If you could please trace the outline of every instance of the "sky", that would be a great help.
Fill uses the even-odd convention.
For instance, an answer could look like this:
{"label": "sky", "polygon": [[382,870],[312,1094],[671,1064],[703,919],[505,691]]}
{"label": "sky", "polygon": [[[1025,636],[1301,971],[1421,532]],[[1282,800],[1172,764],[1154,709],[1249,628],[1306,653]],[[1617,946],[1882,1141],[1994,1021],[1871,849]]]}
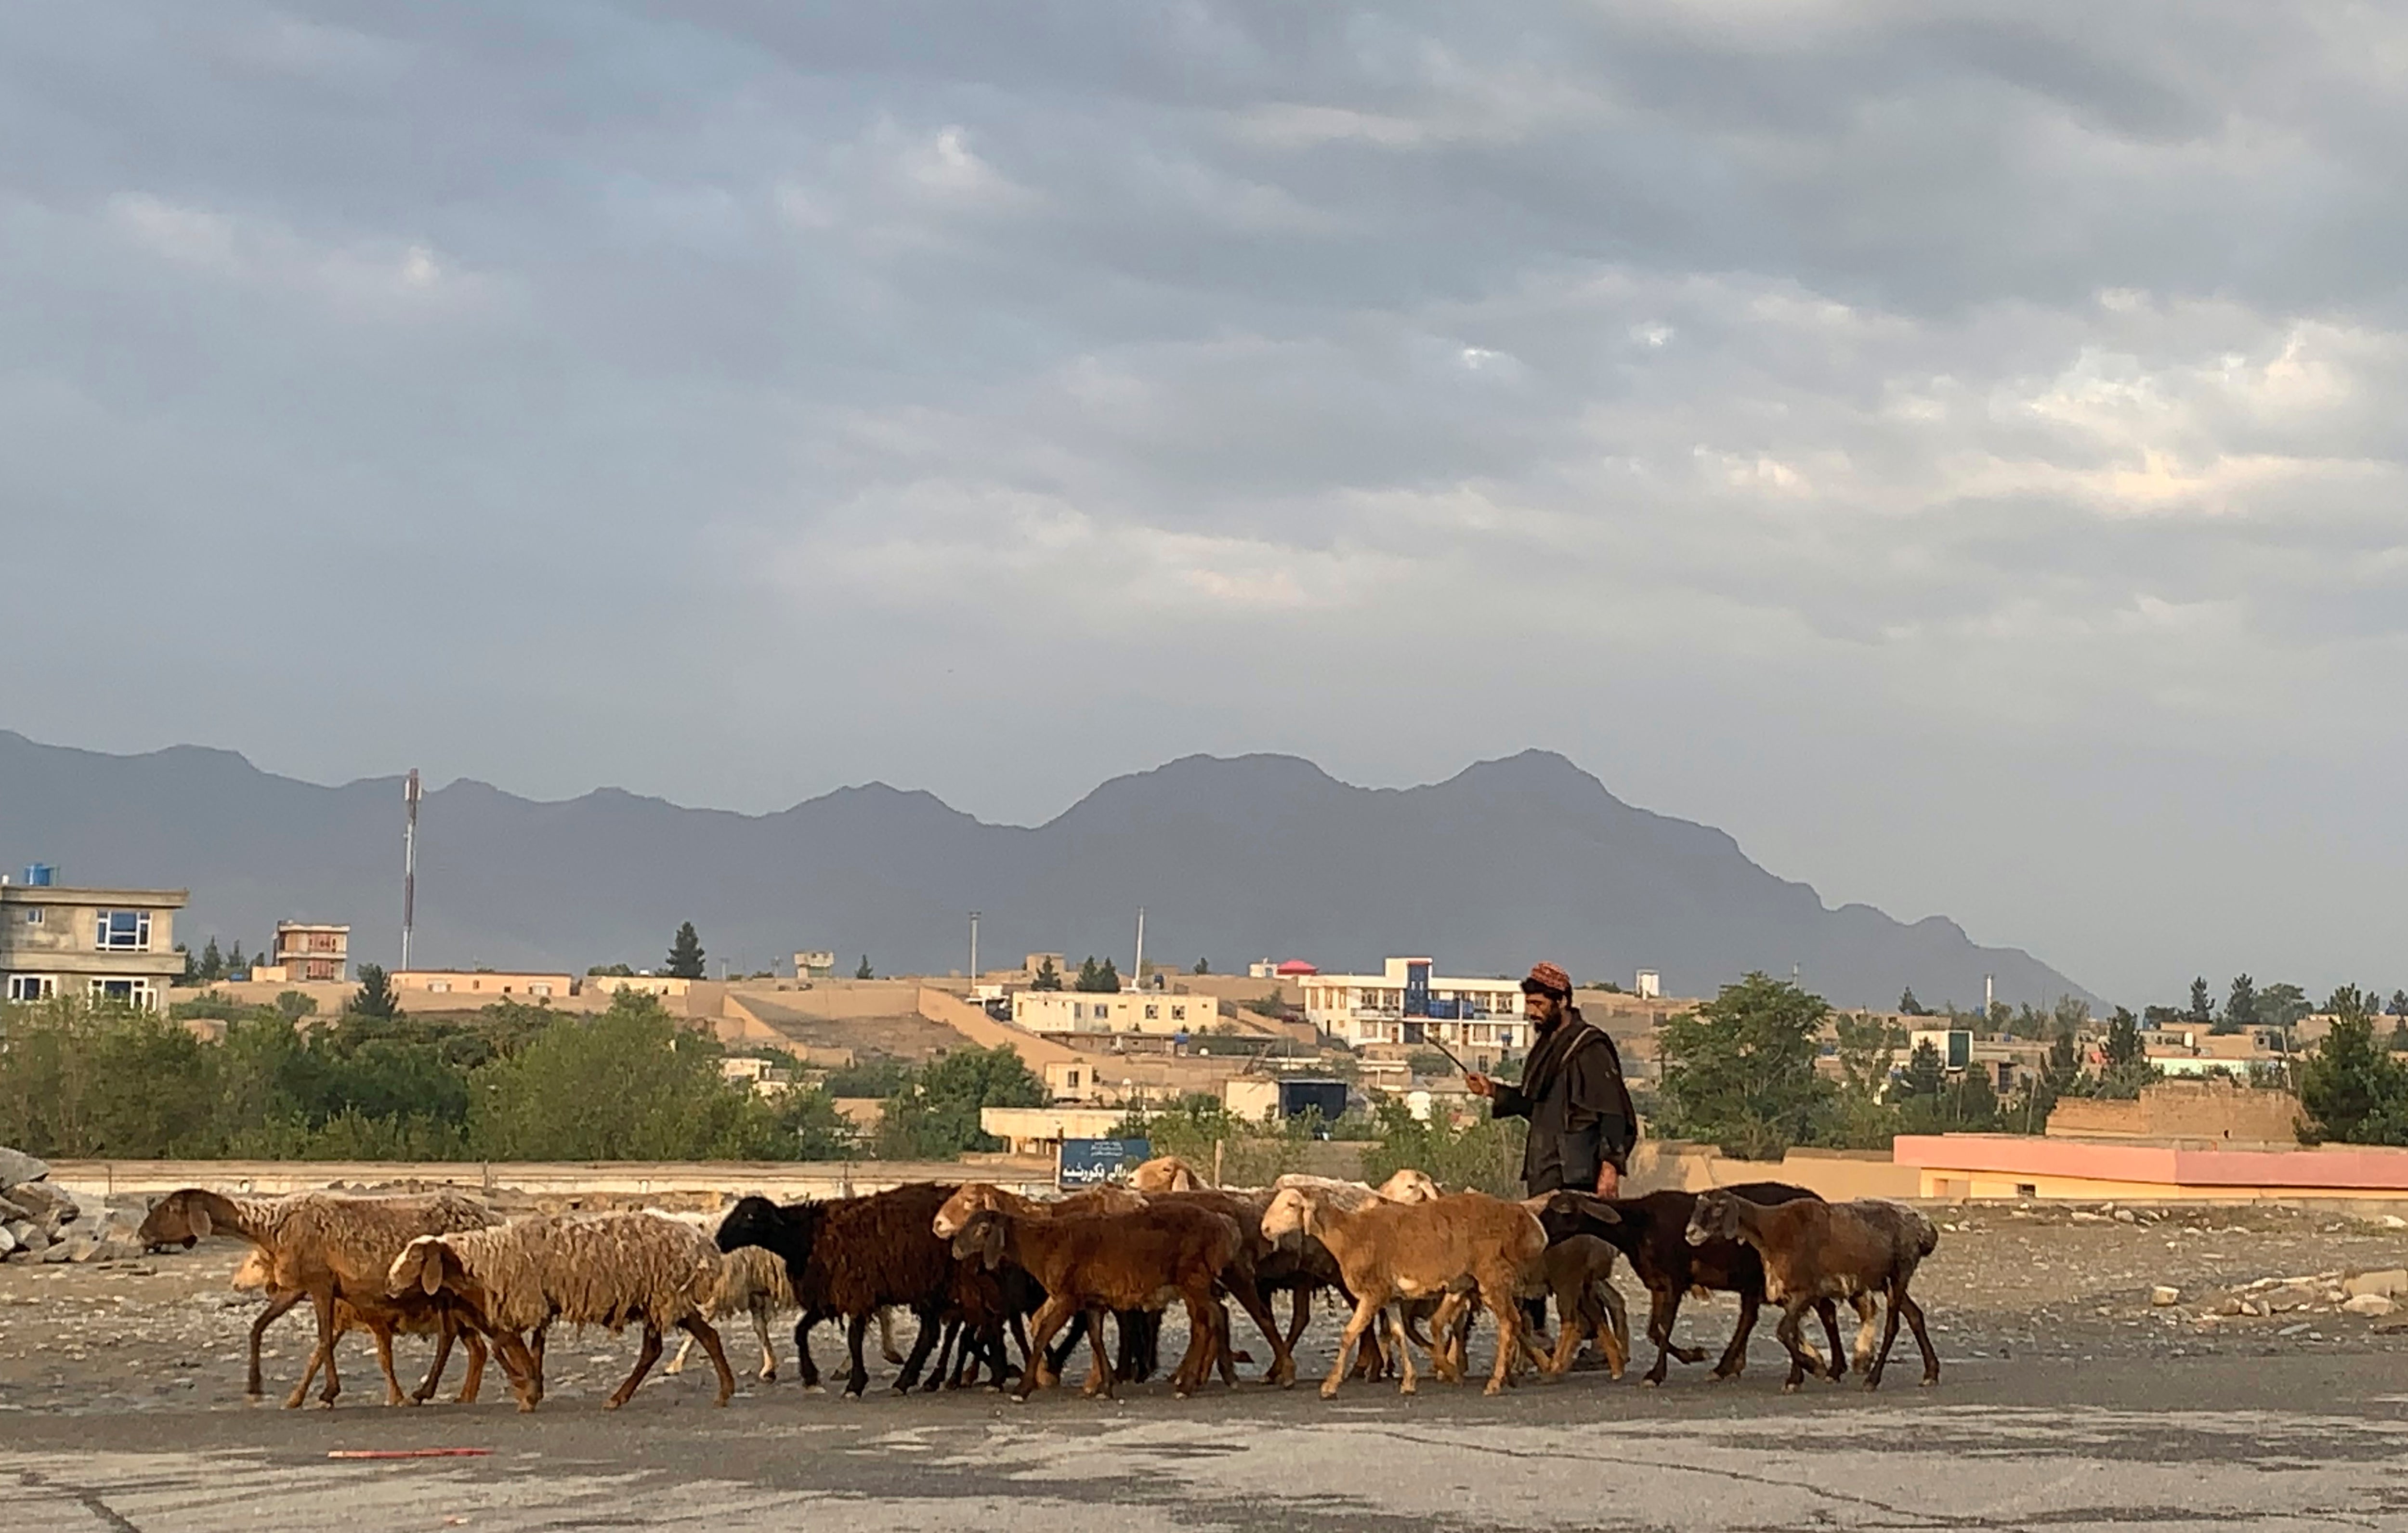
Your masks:
{"label": "sky", "polygon": [[1909,920],[1942,912],[2128,1002],[2177,999],[2192,976],[2408,985],[2403,681],[2408,679],[2408,13],[2367,5],[1560,5],[539,3],[287,6],[34,0],[0,21],[0,573],[9,597],[0,725],[95,750],[209,743],[316,781],[421,768],[553,798],[602,785],[758,811],[869,779],[929,789],[985,819],[1041,822],[1107,777],[1194,752],[1294,752],[1366,784],[1428,781],[1531,745],[1564,751],[1634,804],[1724,826],[1770,869]]}

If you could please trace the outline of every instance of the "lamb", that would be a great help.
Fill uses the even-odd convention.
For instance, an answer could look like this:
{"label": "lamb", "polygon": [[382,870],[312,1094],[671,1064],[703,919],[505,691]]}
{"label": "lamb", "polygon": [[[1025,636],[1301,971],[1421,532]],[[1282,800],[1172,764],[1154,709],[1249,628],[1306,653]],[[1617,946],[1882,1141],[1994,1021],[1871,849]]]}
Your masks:
{"label": "lamb", "polygon": [[821,1319],[847,1317],[850,1368],[844,1393],[858,1397],[867,1384],[862,1349],[869,1318],[888,1304],[911,1310],[919,1323],[914,1348],[895,1388],[907,1393],[937,1344],[947,1314],[977,1311],[982,1328],[980,1344],[999,1354],[1003,1300],[990,1277],[958,1278],[956,1261],[930,1226],[939,1208],[957,1189],[950,1184],[909,1184],[867,1196],[779,1205],[755,1196],[738,1200],[719,1227],[715,1242],[724,1253],[750,1245],[765,1247],[783,1260],[800,1312],[796,1330],[799,1367],[805,1387],[817,1388],[820,1377],[808,1347],[808,1332]]}
{"label": "lamb", "polygon": [[[437,1338],[437,1353],[423,1382],[409,1397],[410,1403],[423,1404],[437,1392],[456,1332],[468,1353],[466,1370],[455,1404],[475,1404],[479,1398],[489,1349],[476,1330],[451,1323],[448,1314],[440,1311],[426,1314],[413,1313],[394,1322],[392,1331],[401,1334],[431,1334]],[[238,1292],[268,1293],[271,1304],[285,1297],[273,1294],[273,1267],[265,1253],[254,1247],[231,1277],[229,1285]],[[338,1301],[336,1308],[337,1335],[369,1328],[348,1301]],[[321,1366],[315,1348],[298,1387],[305,1394]],[[284,1300],[287,1308],[304,1295],[296,1293]]]}
{"label": "lamb", "polygon": [[706,1235],[683,1224],[642,1212],[563,1218],[530,1218],[496,1228],[417,1238],[390,1265],[387,1282],[394,1292],[452,1297],[474,1325],[494,1339],[510,1371],[521,1411],[533,1411],[543,1396],[541,1353],[529,1351],[518,1333],[532,1331],[539,1338],[555,1321],[607,1326],[615,1334],[631,1321],[641,1323],[644,1337],[634,1369],[605,1404],[615,1411],[631,1397],[661,1353],[663,1329],[677,1326],[700,1341],[718,1373],[717,1405],[725,1406],[736,1385],[718,1335],[703,1315],[721,1282],[722,1258]]}
{"label": "lamb", "polygon": [[[775,1381],[776,1358],[769,1336],[770,1316],[794,1307],[793,1294],[781,1261],[759,1247],[744,1247],[724,1255],[720,1282],[706,1312],[714,1323],[744,1315],[751,1320],[763,1354],[758,1376],[764,1382]],[[671,1375],[681,1375],[696,1339],[689,1332],[664,1371]],[[891,1336],[886,1338],[891,1354]]]}
{"label": "lamb", "polygon": [[[1240,1228],[1227,1214],[1175,1198],[1124,1214],[1075,1213],[1038,1217],[986,1207],[965,1221],[951,1243],[954,1255],[994,1271],[1008,1259],[1027,1271],[1047,1292],[1029,1331],[1033,1357],[1074,1312],[1087,1311],[1094,1364],[1082,1394],[1113,1394],[1114,1372],[1100,1342],[1100,1311],[1149,1309],[1169,1293],[1183,1300],[1190,1326],[1190,1343],[1172,1378],[1173,1393],[1183,1397],[1200,1386],[1218,1349],[1226,1353],[1227,1322],[1216,1290],[1244,1250]],[[1034,1367],[1025,1370],[1016,1397],[1025,1401],[1039,1383]]]}
{"label": "lamb", "polygon": [[[1050,1201],[1039,1201],[985,1183],[967,1183],[953,1192],[932,1219],[931,1230],[948,1241],[980,1211],[994,1209],[1022,1217],[1047,1218],[1063,1214],[1131,1212],[1148,1206],[1147,1196],[1126,1188],[1105,1185],[1087,1189]],[[1114,1377],[1121,1382],[1136,1382],[1151,1375],[1156,1364],[1157,1328],[1154,1312],[1142,1309],[1114,1313],[1120,1340]],[[1038,1369],[1040,1385],[1054,1382],[1068,1353],[1086,1332],[1091,1322],[1082,1312],[1078,1327],[1066,1331],[1049,1354],[1027,1354],[1028,1365]],[[1035,1292],[1020,1294],[1026,1306],[1008,1304],[1016,1328],[1022,1313],[1033,1314],[1045,1297],[1033,1279],[1018,1273]],[[1015,1282],[1016,1268],[1005,1267],[996,1273],[1007,1290],[1025,1286]]]}
{"label": "lamb", "polygon": [[[1257,1261],[1257,1280],[1266,1298],[1283,1290],[1293,1294],[1290,1323],[1284,1339],[1292,1354],[1307,1325],[1312,1295],[1325,1289],[1338,1292],[1351,1311],[1355,1299],[1346,1289],[1338,1264],[1323,1243],[1298,1230],[1277,1241],[1272,1253]],[[1352,1211],[1377,1198],[1402,1203],[1433,1201],[1443,1194],[1436,1182],[1416,1168],[1398,1170],[1377,1189],[1361,1182],[1299,1173],[1283,1174],[1272,1182],[1272,1194],[1293,1187],[1322,1191],[1339,1207]],[[1364,1337],[1361,1371],[1374,1379],[1385,1376],[1385,1364],[1376,1330]]]}
{"label": "lamb", "polygon": [[[1498,1395],[1507,1384],[1515,1352],[1523,1343],[1523,1321],[1515,1300],[1524,1272],[1538,1262],[1547,1241],[1537,1219],[1525,1208],[1477,1193],[1456,1194],[1426,1203],[1405,1204],[1376,1200],[1348,1213],[1326,1192],[1292,1186],[1278,1193],[1262,1218],[1261,1231],[1275,1240],[1296,1230],[1321,1239],[1335,1258],[1356,1302],[1332,1370],[1320,1388],[1324,1399],[1335,1397],[1362,1335],[1398,1299],[1439,1297],[1467,1284],[1496,1318],[1499,1333],[1496,1367],[1484,1393]],[[1391,1337],[1403,1364],[1399,1393],[1413,1394],[1417,1380],[1400,1320],[1388,1316]]]}
{"label": "lamb", "polygon": [[1926,1364],[1920,1384],[1930,1387],[1940,1377],[1940,1361],[1926,1331],[1922,1311],[1907,1290],[1920,1262],[1937,1247],[1937,1231],[1928,1217],[1904,1205],[1882,1199],[1860,1199],[1836,1205],[1806,1198],[1770,1206],[1741,1196],[1736,1189],[1720,1189],[1700,1195],[1688,1223],[1685,1239],[1694,1245],[1718,1239],[1742,1241],[1759,1255],[1764,1268],[1766,1295],[1784,1307],[1775,1332],[1792,1357],[1784,1391],[1797,1391],[1807,1369],[1807,1353],[1800,1343],[1800,1317],[1808,1307],[1842,1297],[1856,1302],[1863,1321],[1858,1339],[1859,1364],[1870,1341],[1870,1297],[1880,1294],[1888,1301],[1884,1339],[1867,1371],[1865,1388],[1877,1390],[1904,1313]]}
{"label": "lamb", "polygon": [[[1738,1325],[1712,1376],[1717,1383],[1737,1377],[1744,1368],[1746,1350],[1764,1296],[1764,1268],[1755,1252],[1739,1241],[1711,1239],[1698,1245],[1686,1239],[1697,1194],[1668,1190],[1632,1198],[1607,1200],[1566,1190],[1547,1196],[1539,1214],[1552,1242],[1589,1234],[1603,1239],[1626,1254],[1651,1297],[1648,1335],[1659,1350],[1641,1383],[1651,1388],[1662,1383],[1671,1358],[1691,1364],[1703,1360],[1702,1351],[1675,1345],[1670,1336],[1683,1297],[1693,1290],[1733,1291],[1742,1301]],[[1767,1204],[1818,1198],[1810,1190],[1778,1182],[1757,1182],[1732,1189],[1756,1201]],[[1827,1301],[1818,1308],[1834,1354],[1829,1377],[1842,1378],[1846,1368],[1834,1311]]]}
{"label": "lamb", "polygon": [[451,1325],[446,1305],[420,1296],[387,1294],[383,1275],[395,1255],[418,1236],[483,1228],[499,1223],[494,1213],[476,1199],[450,1193],[396,1196],[351,1196],[315,1192],[277,1198],[232,1198],[207,1189],[186,1188],[166,1195],[150,1210],[136,1236],[145,1245],[192,1245],[221,1231],[245,1239],[266,1260],[270,1302],[251,1327],[246,1394],[260,1395],[260,1346],[265,1328],[305,1297],[310,1299],[320,1323],[317,1348],[302,1382],[286,1400],[288,1409],[300,1406],[320,1366],[326,1371],[321,1403],[331,1407],[341,1390],[334,1364],[337,1304],[346,1304],[373,1339],[387,1386],[387,1404],[417,1403],[432,1394],[432,1383],[414,1396],[404,1396],[393,1368],[390,1340],[396,1325],[435,1325],[438,1338],[437,1371],[448,1357]]}
{"label": "lamb", "polygon": [[1204,1189],[1211,1185],[1192,1164],[1178,1155],[1164,1155],[1143,1162],[1133,1169],[1129,1177],[1129,1187],[1137,1193],[1189,1192]]}

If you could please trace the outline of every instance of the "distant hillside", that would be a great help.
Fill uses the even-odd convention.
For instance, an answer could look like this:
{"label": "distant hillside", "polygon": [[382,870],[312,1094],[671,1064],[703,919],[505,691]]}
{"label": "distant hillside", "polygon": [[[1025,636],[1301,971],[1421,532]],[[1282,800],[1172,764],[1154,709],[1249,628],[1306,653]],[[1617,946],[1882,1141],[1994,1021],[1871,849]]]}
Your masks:
{"label": "distant hillside", "polygon": [[[1910,984],[1926,1002],[1977,1003],[1990,973],[2003,1000],[2042,1002],[2083,989],[2019,950],[1980,947],[1944,917],[1905,924],[1862,904],[1828,910],[1812,888],[1757,867],[1724,832],[1631,808],[1562,756],[1535,751],[1474,766],[1444,782],[1405,790],[1358,789],[1293,756],[1192,757],[1105,783],[1054,821],[1033,829],[983,824],[924,794],[875,785],[840,790],[767,817],[683,808],[610,789],[547,804],[464,780],[427,794],[421,813],[418,963],[571,968],[612,960],[656,967],[678,921],[695,920],[712,959],[758,969],[801,948],[833,948],[848,967],[866,953],[880,972],[955,970],[966,963],[968,910],[982,910],[982,959],[994,967],[1033,950],[1128,956],[1137,906],[1147,909],[1149,956],[1225,970],[1257,957],[1303,956],[1333,970],[1374,967],[1389,953],[1428,953],[1445,973],[1515,973],[1547,956],[1586,981],[1658,968],[1670,994],[1702,994],[1753,967],[1784,976],[1797,964],[1807,985],[1842,1004],[1889,1004]],[[124,757],[49,746],[0,730],[0,867],[53,861],[71,881],[191,887],[185,931],[194,948],[210,934],[257,950],[280,917],[351,922],[356,958],[392,963],[399,944],[400,779],[323,787],[260,772],[236,753],[188,747]]]}

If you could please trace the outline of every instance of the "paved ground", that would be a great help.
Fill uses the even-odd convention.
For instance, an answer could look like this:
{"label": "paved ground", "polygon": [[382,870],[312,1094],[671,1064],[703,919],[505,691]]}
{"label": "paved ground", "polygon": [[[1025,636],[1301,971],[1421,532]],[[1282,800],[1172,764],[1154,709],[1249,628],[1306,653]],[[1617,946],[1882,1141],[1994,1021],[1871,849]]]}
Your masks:
{"label": "paved ground", "polygon": [[[1282,1527],[1300,1532],[1490,1526],[1737,1529],[2408,1527],[2408,1338],[2323,1305],[2324,1273],[2395,1265],[2408,1255],[2408,1232],[2311,1215],[2216,1213],[2152,1223],[1995,1210],[1954,1216],[1923,1283],[1948,1370],[1939,1390],[1915,1390],[1909,1361],[1878,1397],[1828,1383],[1784,1397],[1776,1352],[1762,1330],[1746,1377],[1718,1387],[1684,1368],[1659,1392],[1584,1372],[1484,1400],[1474,1390],[1431,1385],[1409,1401],[1383,1388],[1351,1388],[1334,1402],[1252,1386],[1178,1402],[1154,1384],[1111,1404],[1053,1395],[1021,1407],[977,1394],[845,1401],[781,1383],[748,1385],[725,1411],[710,1408],[706,1370],[652,1384],[615,1416],[595,1403],[627,1367],[633,1344],[595,1335],[555,1345],[553,1395],[535,1416],[518,1416],[498,1383],[480,1407],[380,1408],[365,1343],[351,1340],[344,1406],[292,1412],[240,1402],[238,1340],[253,1311],[222,1288],[230,1246],[113,1269],[0,1268],[0,1522],[11,1526],[179,1533],[223,1529],[807,1526],[1124,1533],[1135,1527]],[[482,1447],[489,1457],[330,1460],[332,1450]],[[1683,1320],[1691,1339],[1717,1346],[1732,1318],[1728,1306],[1692,1306]],[[304,1342],[299,1329],[281,1332],[270,1383],[289,1383]],[[2256,1294],[2265,1315],[2214,1316],[2236,1294]],[[2186,1287],[2180,1306],[2148,1304],[2156,1281]]]}

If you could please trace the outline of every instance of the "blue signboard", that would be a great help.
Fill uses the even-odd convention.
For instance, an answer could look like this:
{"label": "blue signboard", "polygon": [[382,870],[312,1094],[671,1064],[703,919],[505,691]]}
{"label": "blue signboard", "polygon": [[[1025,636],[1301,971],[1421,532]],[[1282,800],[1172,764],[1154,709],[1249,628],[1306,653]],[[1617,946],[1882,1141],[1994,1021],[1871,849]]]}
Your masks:
{"label": "blue signboard", "polygon": [[1067,1139],[1062,1140],[1057,1164],[1057,1187],[1071,1189],[1123,1182],[1136,1167],[1153,1156],[1150,1140],[1142,1139]]}

